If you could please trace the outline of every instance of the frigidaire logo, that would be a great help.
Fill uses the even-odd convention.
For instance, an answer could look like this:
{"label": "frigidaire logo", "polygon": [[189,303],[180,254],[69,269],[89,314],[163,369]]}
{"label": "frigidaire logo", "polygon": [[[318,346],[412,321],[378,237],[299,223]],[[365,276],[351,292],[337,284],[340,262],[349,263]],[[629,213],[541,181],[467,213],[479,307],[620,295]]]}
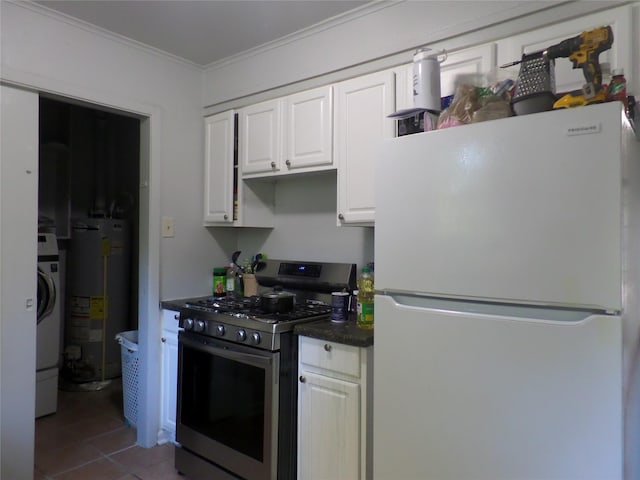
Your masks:
{"label": "frigidaire logo", "polygon": [[566,133],[568,136],[575,135],[592,134],[601,132],[601,128],[600,124],[594,124],[592,125],[587,125],[571,127],[567,127]]}

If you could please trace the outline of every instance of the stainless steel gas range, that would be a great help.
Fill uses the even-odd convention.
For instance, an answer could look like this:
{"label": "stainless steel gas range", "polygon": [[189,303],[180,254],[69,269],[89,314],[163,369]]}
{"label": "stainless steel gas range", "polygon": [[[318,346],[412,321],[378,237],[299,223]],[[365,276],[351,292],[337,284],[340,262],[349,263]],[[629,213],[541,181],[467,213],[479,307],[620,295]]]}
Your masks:
{"label": "stainless steel gas range", "polygon": [[[297,338],[292,331],[296,324],[329,317],[331,309],[331,291],[352,291],[355,287],[356,265],[350,264],[267,260],[265,268],[256,276],[260,286],[258,297],[231,299],[225,297],[193,299],[180,312],[179,325],[184,329],[179,335],[177,425],[176,438],[180,445],[176,450],[175,468],[192,480],[216,479],[273,480],[292,480],[296,479],[297,425]],[[260,306],[261,293],[276,286],[296,295],[293,309],[282,313],[266,313]]]}

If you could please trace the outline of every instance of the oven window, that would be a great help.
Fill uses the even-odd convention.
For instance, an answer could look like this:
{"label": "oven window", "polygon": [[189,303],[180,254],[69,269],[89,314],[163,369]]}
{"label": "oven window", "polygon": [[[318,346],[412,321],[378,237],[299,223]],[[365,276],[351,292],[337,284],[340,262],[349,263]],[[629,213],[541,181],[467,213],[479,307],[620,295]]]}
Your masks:
{"label": "oven window", "polygon": [[183,351],[181,420],[183,424],[216,441],[245,454],[261,462],[263,461],[263,453],[265,398],[265,369],[206,353],[186,346]]}

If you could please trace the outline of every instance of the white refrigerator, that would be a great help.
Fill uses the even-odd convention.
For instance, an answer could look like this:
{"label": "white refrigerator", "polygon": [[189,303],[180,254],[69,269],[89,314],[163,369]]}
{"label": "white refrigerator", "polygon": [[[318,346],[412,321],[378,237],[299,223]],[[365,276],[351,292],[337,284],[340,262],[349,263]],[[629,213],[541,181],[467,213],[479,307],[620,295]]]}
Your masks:
{"label": "white refrigerator", "polygon": [[375,276],[374,413],[374,480],[640,479],[640,144],[635,139],[619,102],[516,117],[386,140],[379,150],[376,167]]}

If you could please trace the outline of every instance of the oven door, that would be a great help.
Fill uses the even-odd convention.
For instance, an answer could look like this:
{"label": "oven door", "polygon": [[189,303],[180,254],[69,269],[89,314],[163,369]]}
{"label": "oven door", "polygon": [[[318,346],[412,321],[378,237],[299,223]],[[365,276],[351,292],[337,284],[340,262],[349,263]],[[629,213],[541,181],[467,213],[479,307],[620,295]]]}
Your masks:
{"label": "oven door", "polygon": [[277,463],[278,383],[280,354],[276,352],[267,352],[188,332],[179,332],[177,420],[176,439],[185,448],[229,471],[248,480],[266,480],[276,478]]}

